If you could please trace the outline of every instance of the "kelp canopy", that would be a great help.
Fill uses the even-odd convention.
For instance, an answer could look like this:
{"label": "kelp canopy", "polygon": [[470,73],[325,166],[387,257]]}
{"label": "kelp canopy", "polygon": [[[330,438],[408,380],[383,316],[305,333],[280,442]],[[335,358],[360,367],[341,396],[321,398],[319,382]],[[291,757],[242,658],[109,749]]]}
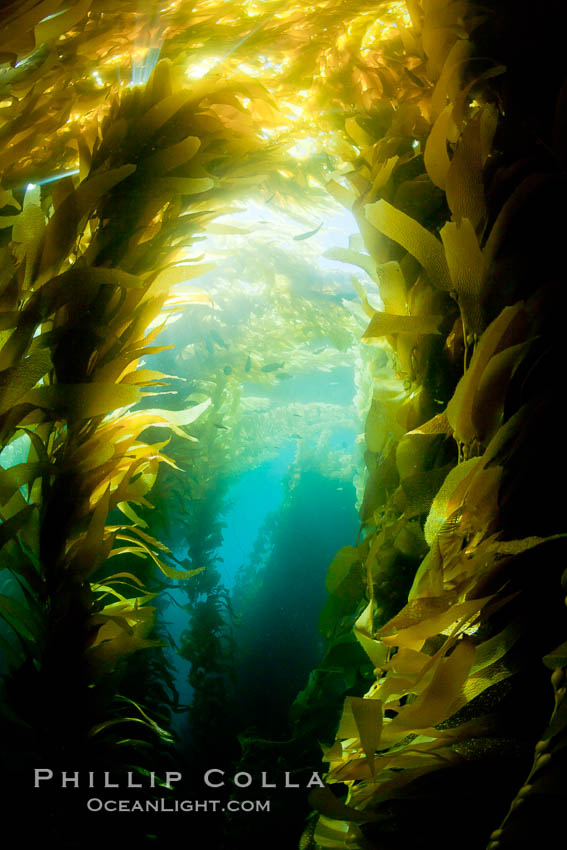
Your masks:
{"label": "kelp canopy", "polygon": [[[329,643],[325,657],[294,704],[299,715],[320,699],[329,675],[342,676],[346,695],[335,741],[324,744],[325,789],[312,793],[313,815],[301,841],[303,847],[532,847],[543,821],[559,820],[566,738],[563,499],[559,496],[566,472],[559,431],[563,365],[562,203],[565,189],[566,113],[560,2],[541,3],[534,18],[505,0],[486,7],[463,0],[409,0],[394,2],[132,2],[128,0],[23,0],[4,4],[0,13],[0,513],[4,776],[28,777],[34,767],[141,765],[139,752],[170,746],[157,695],[142,705],[127,675],[128,667],[163,644],[155,629],[156,595],[164,581],[203,582],[202,562],[176,563],[151,516],[153,488],[177,502],[179,489],[200,505],[236,456],[249,463],[242,383],[274,384],[282,370],[313,362],[315,340],[327,338],[321,370],[358,359],[358,398],[364,413],[364,462],[359,472],[361,534],[339,551],[329,568],[321,629]],[[361,305],[345,304],[333,289],[318,301],[282,282],[275,260],[254,277],[254,260],[246,252],[260,228],[225,217],[251,202],[284,210],[296,222],[291,238],[314,253],[319,225],[339,203],[355,217],[360,236],[329,252],[351,272]],[[208,278],[220,249],[204,237],[217,232],[239,259],[227,272],[225,290],[262,279],[267,307],[233,333],[222,368],[206,354],[227,349]],[[151,368],[151,356],[163,351],[166,325],[185,310],[203,324],[202,338],[176,342],[170,375]],[[362,693],[347,693],[360,664],[359,645],[374,673]],[[147,695],[157,685],[147,666]]]}

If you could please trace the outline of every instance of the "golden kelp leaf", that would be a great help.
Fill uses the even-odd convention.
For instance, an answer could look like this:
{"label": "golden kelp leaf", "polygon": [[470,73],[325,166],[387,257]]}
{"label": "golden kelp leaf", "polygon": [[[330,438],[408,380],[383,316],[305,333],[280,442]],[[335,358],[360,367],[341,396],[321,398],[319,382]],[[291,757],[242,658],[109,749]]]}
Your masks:
{"label": "golden kelp leaf", "polygon": [[108,556],[109,559],[124,554],[129,554],[137,557],[143,559],[147,558],[147,552],[143,549],[138,546],[123,546],[119,547],[112,548]]}
{"label": "golden kelp leaf", "polygon": [[[173,738],[166,730],[162,729],[156,721],[143,709],[139,703],[123,695],[118,695],[117,699],[135,707],[148,726],[164,740],[170,743],[173,743]],[[168,645],[164,643],[161,645]]]}
{"label": "golden kelp leaf", "polygon": [[167,375],[155,370],[140,368],[126,373],[118,382],[133,385],[154,386],[167,385],[167,378],[174,378],[177,376]]}
{"label": "golden kelp leaf", "polygon": [[119,602],[111,602],[99,612],[94,614],[91,618],[91,623],[115,623],[122,628],[128,629],[133,626],[138,626],[141,632],[143,629],[146,633],[151,629],[155,615],[155,607],[144,604],[158,595],[154,593],[148,593],[137,597]]}
{"label": "golden kelp leaf", "polygon": [[412,518],[430,511],[432,503],[442,483],[453,465],[449,464],[442,467],[436,467],[432,469],[419,471],[407,476],[400,482],[405,498],[401,503],[403,507],[403,517]]}
{"label": "golden kelp leaf", "polygon": [[380,640],[388,646],[403,646],[419,651],[428,638],[440,634],[458,621],[467,621],[474,614],[478,613],[492,597],[486,597],[454,604],[454,599],[447,592],[442,598],[426,597],[415,599],[408,603],[400,613],[379,630]]}
{"label": "golden kelp leaf", "polygon": [[173,568],[166,564],[154,558],[160,569],[168,578],[177,579],[185,579],[190,578],[204,571],[206,567],[202,567],[190,570],[180,570]]}
{"label": "golden kelp leaf", "polygon": [[350,830],[348,823],[342,820],[334,820],[327,818],[324,814],[320,814],[314,831],[313,838],[315,845],[327,848],[336,848],[343,850]]}
{"label": "golden kelp leaf", "polygon": [[49,439],[51,432],[51,426],[46,422],[47,428],[44,424],[43,428],[39,427],[35,431],[22,427],[18,431],[18,436],[25,433],[29,438],[31,443],[27,460],[30,462],[39,461],[46,464],[49,463],[49,456],[47,450],[46,443]]}
{"label": "golden kelp leaf", "polygon": [[141,392],[137,387],[124,384],[95,383],[63,384],[39,387],[29,391],[21,398],[19,403],[26,404],[52,411],[58,416],[73,419],[86,419],[106,414],[112,411],[132,404],[140,400]]}
{"label": "golden kelp leaf", "polygon": [[493,637],[477,646],[475,650],[475,658],[474,663],[471,669],[471,675],[478,673],[493,664],[501,660],[506,653],[512,648],[524,632],[525,624],[518,618],[508,624],[504,629]]}
{"label": "golden kelp leaf", "polygon": [[[26,505],[19,510],[7,518],[6,512],[3,508],[4,519],[0,526],[0,549],[5,546],[8,542],[20,532],[37,508],[35,505]],[[24,501],[18,489],[17,494]]]}
{"label": "golden kelp leaf", "polygon": [[450,3],[442,2],[440,3],[425,3],[421,29],[421,47],[427,58],[427,72],[431,80],[437,80],[440,76],[452,47],[458,38],[458,27],[466,5],[462,2],[456,2]]}
{"label": "golden kelp leaf", "polygon": [[386,669],[395,671],[398,675],[413,674],[417,674],[421,673],[426,664],[431,660],[430,656],[420,652],[406,648],[401,648],[385,666]]}
{"label": "golden kelp leaf", "polygon": [[[132,547],[122,547],[122,551],[127,551],[133,554],[136,549],[147,554],[167,577],[175,579],[184,579],[189,578],[203,571],[206,567],[202,567],[190,570],[179,570],[172,567],[162,561],[144,540],[150,540],[154,546],[157,541],[145,534],[138,527],[131,527],[131,531],[137,533],[142,539],[138,539],[122,532],[116,533],[116,539],[128,541],[136,545]],[[168,548],[162,544],[157,547],[168,552]],[[115,551],[114,554],[121,554],[121,551]]]}
{"label": "golden kelp leaf", "polygon": [[[145,500],[145,496],[154,485],[157,475],[161,456],[152,454],[148,458],[140,457],[128,467],[126,473],[122,475],[119,485],[112,492],[112,507],[123,501],[132,501],[151,509],[151,505]],[[139,473],[135,479],[135,473]]]}
{"label": "golden kelp leaf", "polygon": [[22,156],[26,154],[29,150],[30,140],[29,136],[31,131],[19,137],[19,141],[8,147],[4,148],[0,153],[0,170],[4,171]]}
{"label": "golden kelp leaf", "polygon": [[354,634],[364,650],[376,668],[381,668],[387,659],[389,649],[382,643],[373,637],[373,616],[374,604],[371,599],[367,606],[357,620],[354,627]]}
{"label": "golden kelp leaf", "polygon": [[157,192],[178,193],[181,195],[190,195],[203,193],[209,191],[216,185],[214,179],[207,177],[161,177],[152,182]]}
{"label": "golden kelp leaf", "polygon": [[77,468],[83,474],[88,471],[95,469],[104,465],[120,452],[120,447],[116,445],[112,439],[107,440],[101,440],[89,441],[68,459],[68,462]]}
{"label": "golden kelp leaf", "polygon": [[[53,41],[69,30],[73,28],[85,18],[93,0],[78,0],[75,4],[56,14],[50,14],[35,25],[34,31],[36,47],[46,42]],[[57,6],[61,5],[57,2]]]}
{"label": "golden kelp leaf", "polygon": [[445,191],[446,179],[450,165],[450,161],[447,150],[447,141],[449,134],[449,126],[452,121],[452,104],[449,104],[441,111],[436,120],[427,139],[424,152],[424,162],[427,173],[433,183]]}
{"label": "golden kelp leaf", "polygon": [[141,433],[148,427],[153,425],[155,417],[143,411],[134,411],[124,415],[114,418],[108,426],[102,426],[100,430],[102,437],[117,444],[124,443],[130,447],[131,442],[138,439]]}
{"label": "golden kelp leaf", "polygon": [[362,748],[367,757],[371,758],[374,754],[379,744],[383,720],[383,706],[381,701],[376,699],[366,699],[355,697],[346,697],[350,702],[351,709],[353,714]]}
{"label": "golden kelp leaf", "polygon": [[366,290],[364,286],[357,280],[353,276],[351,279],[353,286],[359,297],[361,301],[362,308],[368,317],[372,319],[372,317],[376,311],[369,303]]}
{"label": "golden kelp leaf", "polygon": [[103,600],[105,596],[113,596],[120,601],[124,602],[128,602],[128,599],[122,594],[114,588],[108,585],[94,582],[91,582],[91,588],[93,592],[100,595],[99,599]]}
{"label": "golden kelp leaf", "polygon": [[172,80],[172,63],[170,59],[166,58],[161,58],[153,69],[142,92],[142,101],[144,106],[148,107],[165,99],[172,94],[173,81]]}
{"label": "golden kelp leaf", "polygon": [[[359,823],[371,821],[376,819],[376,815],[372,812],[364,813],[344,803],[334,795],[329,786],[325,785],[325,788],[316,788],[311,791],[308,798],[310,805],[317,811],[334,821],[353,821]],[[343,842],[336,846],[344,847]],[[326,848],[331,845],[325,844]]]}
{"label": "golden kelp leaf", "polygon": [[216,268],[215,263],[208,263],[199,265],[187,264],[180,264],[168,267],[159,271],[150,279],[151,283],[143,299],[152,298],[161,293],[167,292],[172,286],[182,283],[209,272]]}
{"label": "golden kelp leaf", "polygon": [[500,349],[503,339],[515,320],[521,318],[525,311],[523,302],[519,302],[514,305],[504,308],[485,330],[479,340],[468,368],[458,384],[454,394],[447,407],[447,416],[455,433],[456,438],[459,442],[470,444],[477,435],[473,423],[473,410],[475,406],[477,390],[484,371],[490,359]]}
{"label": "golden kelp leaf", "polygon": [[350,739],[358,737],[358,730],[352,709],[352,697],[346,697],[344,701],[343,707],[337,733],[337,739]]}
{"label": "golden kelp leaf", "polygon": [[400,440],[396,448],[396,464],[399,474],[401,480],[423,470],[427,464],[428,456],[432,445],[430,437],[416,434],[412,436],[406,434]]}
{"label": "golden kelp leaf", "polygon": [[419,690],[423,690],[425,684],[423,681],[421,689],[417,684],[423,677],[419,674],[411,674],[404,676],[393,673],[390,671],[383,681],[382,680],[375,692],[376,696],[383,702],[386,708],[389,708],[389,703],[393,702],[397,702],[403,697],[415,693]]}
{"label": "golden kelp leaf", "polygon": [[460,222],[462,217],[470,220],[474,228],[478,228],[483,221],[486,214],[486,205],[484,196],[483,171],[484,163],[489,152],[492,139],[497,123],[497,111],[491,106],[484,106],[481,112],[476,114],[466,123],[452,158],[446,181],[446,189],[447,201],[456,222]]}
{"label": "golden kelp leaf", "polygon": [[506,400],[506,392],[511,376],[527,350],[526,342],[508,347],[494,355],[489,361],[479,381],[472,415],[474,428],[479,440],[484,443],[491,438],[500,425]]}
{"label": "golden kelp leaf", "polygon": [[119,580],[126,578],[136,586],[136,589],[140,588],[144,591],[144,586],[142,582],[138,577],[133,574],[129,572],[118,572],[120,573],[115,573],[105,579],[106,584],[118,583],[123,584],[128,584]]}
{"label": "golden kelp leaf", "polygon": [[369,222],[379,231],[402,246],[417,259],[426,272],[431,283],[438,288],[446,290],[451,290],[451,282],[442,245],[437,238],[419,223],[384,200],[365,206],[365,215]]}
{"label": "golden kelp leaf", "polygon": [[359,147],[364,148],[373,144],[374,140],[360,125],[357,120],[353,115],[345,120],[345,129],[348,134]]}
{"label": "golden kelp leaf", "polygon": [[144,528],[149,528],[148,523],[139,516],[128,502],[121,502],[117,504],[117,508],[129,519],[131,520],[134,525],[138,525]]}
{"label": "golden kelp leaf", "polygon": [[194,439],[180,429],[184,426],[191,424],[205,412],[211,404],[211,398],[198,405],[182,410],[176,411],[161,409],[147,409],[143,411],[148,420],[148,426],[157,427],[168,427],[178,435],[188,439]]}
{"label": "golden kelp leaf", "polygon": [[500,483],[503,471],[501,466],[492,466],[485,468],[478,468],[472,476],[468,484],[462,483],[461,487],[466,486],[466,490],[462,494],[454,493],[463,505],[460,520],[461,534],[470,535],[477,532],[485,536],[489,534],[492,524],[498,515],[498,498]]}
{"label": "golden kelp leaf", "polygon": [[[2,311],[0,314],[0,331],[5,331],[13,328],[17,326],[21,318],[21,311]],[[2,336],[0,336],[0,349],[2,346]]]}
{"label": "golden kelp leaf", "polygon": [[37,198],[37,203],[32,200],[31,196],[35,194],[28,190],[25,195],[23,209],[19,216],[14,217],[14,224],[12,230],[12,241],[21,243],[24,249],[26,265],[24,283],[25,288],[29,285],[32,279],[34,267],[46,228],[45,216]]}
{"label": "golden kelp leaf", "polygon": [[[81,182],[87,179],[91,169],[92,163],[92,157],[94,140],[89,140],[86,133],[81,133],[77,140],[77,144],[79,156],[79,178]],[[98,140],[98,133],[97,135],[97,142]]]}
{"label": "golden kelp leaf", "polygon": [[144,279],[140,276],[131,274],[121,269],[98,266],[78,265],[59,277],[74,281],[75,286],[90,283],[95,284],[117,285],[127,289],[141,289],[146,285]]}
{"label": "golden kelp leaf", "polygon": [[555,648],[552,652],[545,655],[542,660],[545,665],[552,670],[567,667],[567,640],[559,646]]}
{"label": "golden kelp leaf", "polygon": [[527,421],[533,414],[528,405],[525,404],[503,424],[498,429],[489,442],[483,455],[483,463],[486,466],[495,461],[502,464],[502,455],[506,452],[512,451],[511,447],[516,441],[521,440],[521,435]]}
{"label": "golden kelp leaf", "polygon": [[396,155],[387,159],[379,167],[374,177],[371,189],[368,195],[368,200],[372,201],[377,198],[377,197],[389,181],[393,171],[400,157]]}
{"label": "golden kelp leaf", "polygon": [[465,62],[471,54],[473,49],[472,40],[460,38],[453,45],[447,55],[440,75],[435,85],[431,100],[431,109],[433,116],[438,116],[446,105],[447,101],[452,102],[460,87],[461,72]]}
{"label": "golden kelp leaf", "polygon": [[19,463],[7,469],[0,467],[0,504],[3,505],[8,501],[19,488],[32,483],[37,477],[54,470],[50,463],[32,462],[27,463]]}
{"label": "golden kelp leaf", "polygon": [[117,184],[128,177],[136,170],[136,166],[128,164],[121,167],[97,174],[82,182],[74,192],[69,194],[52,216],[47,226],[39,271],[44,275],[57,269],[70,252],[87,216],[92,212],[99,200]]}
{"label": "golden kelp leaf", "polygon": [[335,200],[347,209],[351,210],[356,200],[356,196],[354,192],[341,185],[336,181],[331,179],[327,182],[326,187],[327,190]]}
{"label": "golden kelp leaf", "polygon": [[546,537],[531,536],[516,540],[493,540],[486,545],[483,550],[489,552],[494,552],[501,556],[504,555],[516,555],[550,541],[565,538],[567,534],[560,533]]}
{"label": "golden kelp leaf", "polygon": [[381,452],[388,437],[387,421],[382,404],[376,400],[373,400],[365,422],[365,443],[369,451],[376,453]]}
{"label": "golden kelp leaf", "polygon": [[345,578],[348,574],[353,564],[359,560],[359,553],[357,547],[345,546],[340,549],[335,556],[328,569],[326,580],[326,588],[328,593],[332,594]]}
{"label": "golden kelp leaf", "polygon": [[53,366],[49,351],[45,349],[38,349],[29,356],[21,360],[14,366],[0,373],[0,415],[18,403],[22,403],[23,398]]}
{"label": "golden kelp leaf", "polygon": [[387,313],[404,316],[408,314],[406,285],[404,277],[401,269],[399,263],[391,261],[382,264],[377,267],[379,282],[380,295]]}
{"label": "golden kelp leaf", "polygon": [[337,247],[326,250],[323,254],[324,257],[355,265],[365,270],[372,280],[378,282],[376,265],[371,257],[366,254],[343,248]]}
{"label": "golden kelp leaf", "polygon": [[462,482],[470,479],[481,462],[481,458],[473,458],[459,464],[449,471],[432,503],[431,508],[424,527],[424,535],[427,543],[431,547],[439,534],[448,518],[459,506],[455,501],[454,495],[458,487]]}
{"label": "golden kelp leaf", "polygon": [[16,215],[0,216],[0,230],[15,226],[14,225],[18,220],[21,214],[19,213]]}
{"label": "golden kelp leaf", "polygon": [[144,139],[151,136],[156,132],[184,106],[193,98],[193,94],[189,90],[185,89],[169,95],[153,105],[139,120],[132,128],[131,133],[134,138]]}
{"label": "golden kelp leaf", "polygon": [[110,490],[108,486],[96,505],[91,517],[86,534],[69,551],[69,559],[67,568],[70,573],[85,578],[92,574],[106,559],[114,542],[113,534],[106,534],[106,523],[110,507]]}
{"label": "golden kelp leaf", "polygon": [[[99,628],[96,639],[88,650],[87,658],[90,664],[94,666],[95,671],[100,673],[104,670],[112,670],[123,656],[139,650],[163,645],[163,641],[146,639],[145,636],[148,632],[150,624],[144,622],[135,627],[123,626],[113,620],[109,620]],[[151,609],[152,616],[155,609]]]}
{"label": "golden kelp leaf", "polygon": [[413,702],[402,707],[388,728],[388,733],[391,734],[400,729],[417,728],[425,728],[437,725],[446,719],[460,707],[459,702],[463,705],[462,691],[474,660],[475,650],[473,642],[468,637],[462,637],[451,654],[440,661],[431,682]]}
{"label": "golden kelp leaf", "polygon": [[485,270],[484,258],[474,228],[468,218],[462,218],[460,222],[447,222],[441,230],[440,234],[445,250],[446,259],[454,289],[458,296],[458,301],[465,327],[466,333],[480,333],[484,328],[481,299]]}
{"label": "golden kelp leaf", "polygon": [[486,690],[491,687],[513,675],[514,671],[510,669],[505,665],[495,664],[479,673],[470,675],[463,687],[463,697],[467,703],[476,698]]}
{"label": "golden kelp leaf", "polygon": [[221,235],[245,235],[252,232],[251,228],[214,222],[205,225],[206,232]]}
{"label": "golden kelp leaf", "polygon": [[402,554],[413,558],[418,557],[422,557],[427,549],[427,545],[419,522],[416,520],[405,521],[402,519],[402,524],[393,541],[394,547]]}
{"label": "golden kelp leaf", "polygon": [[414,434],[435,435],[440,434],[444,434],[448,436],[452,434],[452,429],[445,412],[437,415],[423,424],[409,432],[407,436]]}
{"label": "golden kelp leaf", "polygon": [[368,327],[362,336],[363,340],[371,339],[396,334],[439,334],[439,326],[442,321],[443,316],[409,316],[395,315],[376,311],[373,316]]}
{"label": "golden kelp leaf", "polygon": [[441,597],[444,591],[443,561],[437,541],[435,541],[430,550],[422,561],[414,577],[413,583],[408,595],[408,601],[428,597],[432,598]]}
{"label": "golden kelp leaf", "polygon": [[165,304],[166,309],[173,305],[177,306],[181,305],[196,304],[205,304],[214,307],[214,302],[212,298],[208,293],[183,286],[176,286],[174,290],[167,297]]}
{"label": "golden kelp leaf", "polygon": [[[170,551],[169,547],[165,544],[143,531],[138,527],[133,528],[129,526],[124,526],[123,530],[134,533],[141,538],[147,543],[164,552],[169,553]],[[124,537],[123,539],[136,539],[134,538],[128,538]]]}

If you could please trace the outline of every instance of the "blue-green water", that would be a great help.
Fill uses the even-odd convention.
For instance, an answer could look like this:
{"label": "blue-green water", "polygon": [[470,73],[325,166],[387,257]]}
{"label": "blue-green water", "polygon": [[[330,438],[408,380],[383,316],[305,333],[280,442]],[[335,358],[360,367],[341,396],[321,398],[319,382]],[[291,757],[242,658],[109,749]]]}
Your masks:
{"label": "blue-green water", "polygon": [[294,455],[293,446],[287,446],[277,457],[243,473],[233,482],[228,492],[228,507],[223,516],[226,525],[223,535],[223,543],[218,553],[222,561],[221,572],[222,583],[229,591],[233,589],[238,570],[248,561],[261,528],[268,515],[280,508],[284,495],[284,479]]}

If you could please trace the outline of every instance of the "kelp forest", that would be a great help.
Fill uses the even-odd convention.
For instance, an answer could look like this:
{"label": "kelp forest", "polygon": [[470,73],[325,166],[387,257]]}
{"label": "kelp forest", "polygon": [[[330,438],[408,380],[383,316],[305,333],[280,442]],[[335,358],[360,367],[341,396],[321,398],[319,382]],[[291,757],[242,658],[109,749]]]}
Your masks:
{"label": "kelp forest", "polygon": [[4,0],[0,10],[0,758],[2,827],[24,847],[169,847],[397,850],[526,850],[546,843],[546,830],[563,828],[567,764],[566,459],[562,431],[565,372],[564,216],[567,158],[566,10],[560,0],[531,4],[454,0]]}

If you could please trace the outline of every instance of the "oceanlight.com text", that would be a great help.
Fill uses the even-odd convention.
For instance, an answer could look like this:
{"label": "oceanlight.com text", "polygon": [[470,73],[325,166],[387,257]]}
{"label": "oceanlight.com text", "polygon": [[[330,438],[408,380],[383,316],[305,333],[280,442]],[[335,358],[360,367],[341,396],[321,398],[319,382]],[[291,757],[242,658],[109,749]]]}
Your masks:
{"label": "oceanlight.com text", "polygon": [[223,804],[220,800],[171,800],[164,798],[153,800],[119,800],[115,799],[103,800],[99,798],[90,798],[87,802],[87,809],[91,812],[139,813],[144,812],[173,813],[177,812],[194,813],[212,813],[228,811],[232,812],[253,813],[270,812],[270,800],[245,800],[241,801],[231,800]]}

